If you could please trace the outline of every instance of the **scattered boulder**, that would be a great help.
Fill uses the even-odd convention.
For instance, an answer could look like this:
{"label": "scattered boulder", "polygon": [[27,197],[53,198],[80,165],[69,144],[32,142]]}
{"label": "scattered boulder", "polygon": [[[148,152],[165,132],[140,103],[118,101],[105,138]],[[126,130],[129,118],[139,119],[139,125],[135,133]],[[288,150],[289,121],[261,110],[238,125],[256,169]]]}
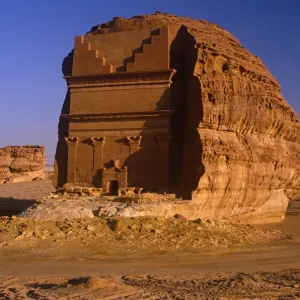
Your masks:
{"label": "scattered boulder", "polygon": [[0,149],[0,184],[3,183],[19,182],[30,181],[38,179],[44,180],[49,178],[50,172],[44,174],[44,171],[46,159],[45,154],[44,147],[40,146],[34,146],[27,145],[23,146],[8,146]]}
{"label": "scattered boulder", "polygon": [[175,214],[174,217],[175,219],[186,220],[186,219],[183,215],[179,214]]}
{"label": "scattered boulder", "polygon": [[99,210],[97,214],[98,217],[103,218],[116,216],[118,210],[117,207],[113,206],[107,206],[103,207],[99,207]]}

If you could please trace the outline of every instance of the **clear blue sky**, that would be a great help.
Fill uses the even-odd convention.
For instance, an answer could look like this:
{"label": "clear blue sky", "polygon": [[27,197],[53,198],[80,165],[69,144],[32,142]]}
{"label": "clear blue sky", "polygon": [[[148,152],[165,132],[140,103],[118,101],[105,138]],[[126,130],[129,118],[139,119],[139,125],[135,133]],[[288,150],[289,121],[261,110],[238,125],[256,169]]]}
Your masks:
{"label": "clear blue sky", "polygon": [[58,119],[66,91],[66,84],[62,78],[61,67],[62,60],[73,47],[74,36],[84,34],[94,25],[108,21],[115,16],[130,17],[135,15],[155,13],[156,10],[189,17],[196,19],[204,19],[218,24],[229,31],[241,41],[244,47],[260,57],[271,72],[280,83],[285,97],[299,115],[300,111],[299,95],[300,83],[300,0],[183,0],[116,0],[112,1],[90,0],[0,0],[0,85],[1,89],[0,100],[1,117],[0,122],[0,146],[15,144],[37,144],[46,145],[48,160],[53,162],[57,138],[57,127]]}

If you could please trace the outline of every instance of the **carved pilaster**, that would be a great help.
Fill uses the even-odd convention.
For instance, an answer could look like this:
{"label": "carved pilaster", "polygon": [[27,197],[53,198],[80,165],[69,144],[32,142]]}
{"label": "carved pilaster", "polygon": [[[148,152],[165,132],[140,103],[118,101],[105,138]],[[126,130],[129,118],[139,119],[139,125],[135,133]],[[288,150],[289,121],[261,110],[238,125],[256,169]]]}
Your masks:
{"label": "carved pilaster", "polygon": [[93,144],[94,148],[94,152],[93,167],[94,170],[98,170],[102,168],[103,166],[103,149],[105,141],[105,137],[91,137],[91,140]]}
{"label": "carved pilaster", "polygon": [[67,182],[70,183],[75,183],[76,181],[76,150],[79,140],[79,138],[77,137],[66,137],[65,140],[68,147],[68,156],[67,175]]}
{"label": "carved pilaster", "polygon": [[127,139],[129,147],[129,159],[128,166],[129,170],[128,177],[128,185],[132,184],[132,178],[134,171],[135,173],[135,168],[134,166],[138,163],[136,159],[133,154],[138,151],[140,147],[140,143],[142,139],[142,136],[127,136]]}
{"label": "carved pilaster", "polygon": [[143,136],[127,136],[127,140],[129,145],[129,155],[131,155],[135,152],[138,151],[142,137]]}

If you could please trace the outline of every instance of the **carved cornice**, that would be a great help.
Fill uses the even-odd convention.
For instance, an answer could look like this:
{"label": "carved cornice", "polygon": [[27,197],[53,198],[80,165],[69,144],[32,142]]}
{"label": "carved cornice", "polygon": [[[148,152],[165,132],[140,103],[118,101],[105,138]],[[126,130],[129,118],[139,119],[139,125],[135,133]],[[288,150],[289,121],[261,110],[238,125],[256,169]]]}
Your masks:
{"label": "carved cornice", "polygon": [[77,137],[65,137],[65,140],[68,146],[77,146],[78,142],[79,142],[79,138]]}
{"label": "carved cornice", "polygon": [[161,117],[167,117],[173,114],[173,110],[156,110],[158,111],[146,112],[138,112],[118,113],[114,113],[92,114],[63,114],[62,113],[61,118],[65,118],[71,120],[71,121],[80,120],[93,120],[91,121],[97,120],[114,119],[135,118],[133,119],[140,118]]}
{"label": "carved cornice", "polygon": [[162,70],[142,72],[119,72],[102,74],[92,75],[70,76],[65,76],[62,78],[66,79],[67,83],[70,88],[95,87],[119,86],[130,85],[138,85],[169,84],[173,82],[171,80],[176,71],[177,70],[171,69],[166,70]]}

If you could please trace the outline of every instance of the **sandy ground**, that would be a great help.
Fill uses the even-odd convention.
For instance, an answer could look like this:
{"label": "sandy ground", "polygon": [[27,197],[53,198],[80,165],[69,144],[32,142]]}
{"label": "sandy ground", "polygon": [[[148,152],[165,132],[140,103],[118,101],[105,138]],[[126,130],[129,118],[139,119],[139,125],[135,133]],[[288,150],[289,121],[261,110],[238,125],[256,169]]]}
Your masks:
{"label": "sandy ground", "polygon": [[[110,219],[110,223],[97,220],[69,222],[62,221],[57,223],[27,221],[16,219],[3,219],[0,223],[0,299],[300,299],[300,201],[291,203],[285,221],[267,226],[233,226],[224,224],[194,223],[179,219],[166,222],[162,220],[137,220],[122,222]],[[9,216],[31,205],[41,197],[47,195],[52,189],[49,181],[39,182],[19,183],[0,186],[0,215]]]}

